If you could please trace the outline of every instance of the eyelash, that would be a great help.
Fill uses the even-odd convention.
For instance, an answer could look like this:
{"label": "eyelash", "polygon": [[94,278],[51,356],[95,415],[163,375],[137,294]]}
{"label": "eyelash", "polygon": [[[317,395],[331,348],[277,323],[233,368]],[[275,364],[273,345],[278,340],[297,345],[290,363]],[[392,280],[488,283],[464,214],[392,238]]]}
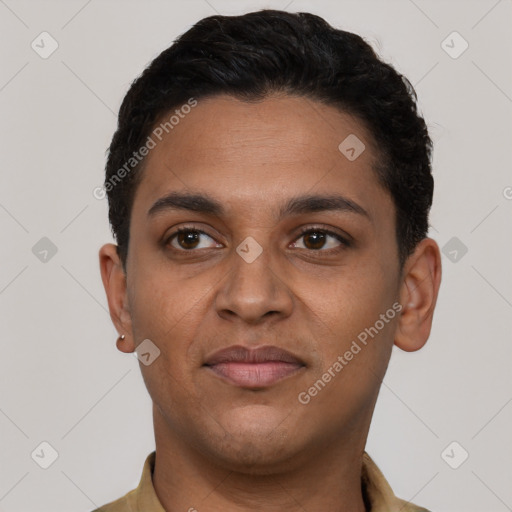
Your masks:
{"label": "eyelash", "polygon": [[344,237],[338,233],[329,229],[320,227],[306,227],[301,229],[299,235],[296,240],[300,239],[302,237],[307,234],[314,233],[320,233],[328,235],[336,239],[341,245],[335,248],[327,249],[320,249],[316,250],[311,248],[310,251],[317,252],[327,253],[328,254],[335,253],[351,246],[350,242]]}
{"label": "eyelash", "polygon": [[[327,253],[337,252],[351,246],[351,243],[344,237],[338,233],[323,227],[306,227],[301,229],[299,235],[295,240],[299,239],[307,234],[314,233],[319,233],[326,234],[333,237],[341,243],[340,247],[325,250],[323,249],[309,249],[309,251]],[[194,252],[194,249],[177,249],[169,245],[171,242],[178,234],[183,233],[195,232],[198,233],[203,234],[213,239],[209,234],[204,231],[193,226],[185,226],[177,229],[166,239],[165,246],[170,246],[171,249],[178,252]]]}

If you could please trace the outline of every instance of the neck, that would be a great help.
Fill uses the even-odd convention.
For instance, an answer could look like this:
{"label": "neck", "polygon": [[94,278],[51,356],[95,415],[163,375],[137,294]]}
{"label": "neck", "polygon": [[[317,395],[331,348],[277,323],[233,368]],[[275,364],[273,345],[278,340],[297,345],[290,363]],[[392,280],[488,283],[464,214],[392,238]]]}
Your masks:
{"label": "neck", "polygon": [[244,470],[227,466],[221,466],[211,457],[199,452],[169,430],[164,420],[154,408],[155,438],[157,452],[153,477],[153,484],[157,495],[166,512],[196,511],[201,512],[250,512],[254,511],[281,512],[284,508],[288,512],[297,512],[307,510],[326,510],[338,512],[366,512],[361,485],[362,454],[365,446],[368,428],[351,429],[351,435],[333,446],[332,442],[309,453],[300,455],[276,468]]}

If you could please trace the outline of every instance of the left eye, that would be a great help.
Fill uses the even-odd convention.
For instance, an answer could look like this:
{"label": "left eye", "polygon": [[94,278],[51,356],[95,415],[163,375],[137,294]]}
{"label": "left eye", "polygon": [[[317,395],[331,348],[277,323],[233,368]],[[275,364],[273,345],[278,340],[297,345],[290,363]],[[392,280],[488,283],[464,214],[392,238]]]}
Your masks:
{"label": "left eye", "polygon": [[[293,243],[294,247],[303,248],[312,250],[325,249],[330,249],[342,246],[349,246],[348,242],[339,234],[323,229],[308,229],[310,230],[303,231],[298,239],[303,239],[307,241],[307,245],[303,243],[304,247],[297,246],[297,242]],[[331,242],[328,247],[324,247],[328,238],[334,239],[338,244]]]}

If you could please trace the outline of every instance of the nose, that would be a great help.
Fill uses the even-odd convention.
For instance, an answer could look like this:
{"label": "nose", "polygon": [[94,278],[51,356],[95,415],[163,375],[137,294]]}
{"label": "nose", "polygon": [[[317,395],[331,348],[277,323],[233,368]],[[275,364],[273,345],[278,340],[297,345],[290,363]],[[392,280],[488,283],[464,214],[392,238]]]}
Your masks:
{"label": "nose", "polygon": [[[239,246],[239,252],[233,251],[229,261],[230,269],[225,278],[221,282],[215,298],[215,305],[218,315],[225,319],[233,320],[237,319],[250,324],[258,324],[271,317],[280,318],[288,317],[291,313],[293,305],[292,293],[286,283],[286,276],[284,270],[279,268],[275,258],[272,259],[270,251],[260,246],[263,250],[254,260],[249,252],[255,250],[254,246]],[[250,249],[244,254],[244,249]]]}

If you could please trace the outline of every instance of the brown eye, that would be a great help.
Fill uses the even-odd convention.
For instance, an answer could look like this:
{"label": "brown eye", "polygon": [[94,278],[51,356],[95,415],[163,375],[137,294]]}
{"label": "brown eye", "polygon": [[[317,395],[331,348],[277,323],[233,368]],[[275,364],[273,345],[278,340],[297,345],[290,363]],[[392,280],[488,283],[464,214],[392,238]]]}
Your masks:
{"label": "brown eye", "polygon": [[308,249],[320,249],[324,246],[326,238],[326,234],[319,232],[314,231],[307,233],[304,237],[305,244]]}
{"label": "brown eye", "polygon": [[189,251],[196,249],[207,248],[212,247],[212,245],[208,246],[208,245],[202,247],[198,246],[201,242],[201,237],[208,238],[214,242],[213,247],[217,246],[215,241],[207,234],[201,230],[188,228],[178,228],[167,240],[165,245],[170,245],[173,249]]}
{"label": "brown eye", "polygon": [[[344,248],[350,245],[346,239],[337,233],[325,229],[311,228],[301,232],[300,237],[296,240],[304,239],[303,246],[305,247],[300,247],[296,241],[293,246],[300,248],[303,248],[316,251],[323,249],[323,252],[327,252],[331,249],[335,250]],[[329,239],[334,239],[336,242],[329,242]]]}
{"label": "brown eye", "polygon": [[187,249],[191,249],[195,248],[199,241],[200,235],[198,232],[189,231],[187,232],[179,232],[176,237],[177,242],[182,248]]}

